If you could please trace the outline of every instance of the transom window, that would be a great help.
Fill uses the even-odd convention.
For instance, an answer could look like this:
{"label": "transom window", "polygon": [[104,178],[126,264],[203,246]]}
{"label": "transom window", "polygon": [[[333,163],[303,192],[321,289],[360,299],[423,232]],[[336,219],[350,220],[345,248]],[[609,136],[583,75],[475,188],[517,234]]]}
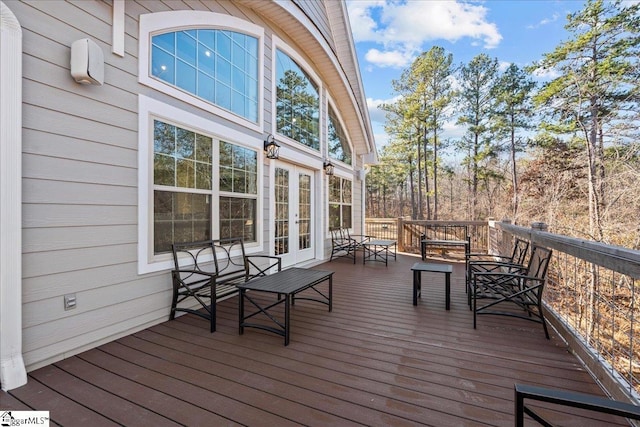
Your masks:
{"label": "transom window", "polygon": [[330,157],[350,165],[352,161],[351,156],[351,150],[344,130],[340,122],[336,113],[331,105],[329,105],[328,112],[328,131],[327,135],[328,149]]}
{"label": "transom window", "polygon": [[152,76],[253,122],[258,122],[258,53],[258,38],[234,31],[210,29],[193,29],[153,35],[152,39],[151,60],[151,72]]}
{"label": "transom window", "polygon": [[339,227],[348,228],[352,228],[352,181],[334,175],[329,177],[329,229]]}
{"label": "transom window", "polygon": [[320,111],[319,88],[302,68],[290,57],[277,48],[276,53],[276,120],[277,132],[315,150],[320,150],[319,124]]}
{"label": "transom window", "polygon": [[[154,187],[154,238],[154,254],[171,251],[171,243],[204,240],[214,238],[241,237],[247,242],[256,241],[257,188],[257,151],[222,141],[216,141],[212,137],[159,120],[154,120],[154,167],[153,171]],[[217,167],[219,171],[219,181],[214,183],[213,169]],[[214,229],[214,210],[218,219],[217,230]],[[219,147],[219,156],[214,156],[214,150]],[[211,207],[219,206],[218,210]]]}

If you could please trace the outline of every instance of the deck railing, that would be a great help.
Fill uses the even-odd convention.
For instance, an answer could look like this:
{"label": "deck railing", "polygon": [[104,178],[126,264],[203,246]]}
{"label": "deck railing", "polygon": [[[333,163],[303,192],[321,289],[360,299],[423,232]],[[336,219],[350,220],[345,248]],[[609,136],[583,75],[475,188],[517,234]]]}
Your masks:
{"label": "deck railing", "polygon": [[548,275],[544,299],[549,321],[585,365],[613,398],[640,404],[640,251],[578,239],[545,231],[543,224],[533,224],[531,228],[512,225],[506,222],[430,221],[411,221],[399,219],[366,219],[366,233],[377,237],[397,240],[399,249],[406,252],[419,253],[419,230],[429,225],[467,225],[472,241],[472,251],[479,249],[496,254],[510,252],[513,237],[519,237],[552,249],[554,252]]}
{"label": "deck railing", "polygon": [[421,234],[430,235],[429,230],[433,229],[437,233],[438,231],[446,234],[448,240],[465,240],[465,233],[460,234],[463,228],[471,238],[471,243],[472,251],[479,250],[486,251],[488,246],[488,225],[487,221],[444,221],[422,220],[409,220],[401,218],[376,218],[378,219],[367,218],[365,222],[365,234],[374,236],[380,239],[390,239],[397,240],[399,250],[412,253],[420,253],[420,244]]}
{"label": "deck railing", "polygon": [[491,241],[497,243],[509,242],[513,236],[523,238],[552,249],[554,253],[549,271],[544,298],[550,321],[585,365],[615,399],[628,400],[640,405],[640,289],[640,251],[555,234],[539,229],[522,227],[496,222],[489,225]]}

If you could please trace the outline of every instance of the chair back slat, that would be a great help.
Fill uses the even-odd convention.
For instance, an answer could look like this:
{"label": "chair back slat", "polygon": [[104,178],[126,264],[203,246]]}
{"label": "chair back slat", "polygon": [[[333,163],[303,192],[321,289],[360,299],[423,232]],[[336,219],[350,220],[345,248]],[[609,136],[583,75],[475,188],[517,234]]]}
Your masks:
{"label": "chair back slat", "polygon": [[516,238],[514,244],[512,255],[511,257],[511,261],[516,264],[524,265],[527,255],[529,247],[529,242],[518,238]]}

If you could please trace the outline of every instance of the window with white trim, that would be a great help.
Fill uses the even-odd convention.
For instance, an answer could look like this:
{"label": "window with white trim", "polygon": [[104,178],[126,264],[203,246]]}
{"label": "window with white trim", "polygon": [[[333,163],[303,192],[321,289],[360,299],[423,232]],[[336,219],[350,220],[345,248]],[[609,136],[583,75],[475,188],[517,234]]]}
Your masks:
{"label": "window with white trim", "polygon": [[330,157],[350,165],[352,164],[352,158],[351,149],[344,129],[333,107],[329,103],[328,110],[328,129],[327,136],[328,152]]}
{"label": "window with white trim", "polygon": [[328,190],[329,204],[329,229],[340,227],[347,228],[352,228],[352,181],[335,175],[331,175],[328,180],[329,192]]}
{"label": "window with white trim", "polygon": [[151,75],[171,85],[254,122],[258,122],[258,38],[238,32],[214,29],[190,29],[153,35],[151,39]]}
{"label": "window with white trim", "polygon": [[280,49],[276,49],[276,131],[280,134],[290,138],[314,150],[320,150],[320,104],[319,87],[303,69],[298,63]]}
{"label": "window with white trim", "polygon": [[[172,243],[205,240],[213,238],[242,237],[247,242],[256,242],[258,154],[256,150],[229,143],[166,121],[153,119],[153,190],[153,253],[157,254],[170,251]],[[212,205],[219,206],[216,225]],[[214,176],[219,176],[219,182],[214,182]],[[217,168],[219,174],[212,173]]]}

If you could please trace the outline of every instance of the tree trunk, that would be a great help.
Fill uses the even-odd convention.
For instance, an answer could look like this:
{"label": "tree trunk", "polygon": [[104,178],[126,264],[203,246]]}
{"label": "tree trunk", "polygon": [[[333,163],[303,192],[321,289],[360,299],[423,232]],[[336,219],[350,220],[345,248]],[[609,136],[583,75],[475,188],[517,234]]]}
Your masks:
{"label": "tree trunk", "polygon": [[517,224],[517,219],[519,203],[519,195],[517,174],[516,155],[515,130],[513,126],[511,128],[511,155],[512,177],[513,195],[512,218],[513,224]]}

